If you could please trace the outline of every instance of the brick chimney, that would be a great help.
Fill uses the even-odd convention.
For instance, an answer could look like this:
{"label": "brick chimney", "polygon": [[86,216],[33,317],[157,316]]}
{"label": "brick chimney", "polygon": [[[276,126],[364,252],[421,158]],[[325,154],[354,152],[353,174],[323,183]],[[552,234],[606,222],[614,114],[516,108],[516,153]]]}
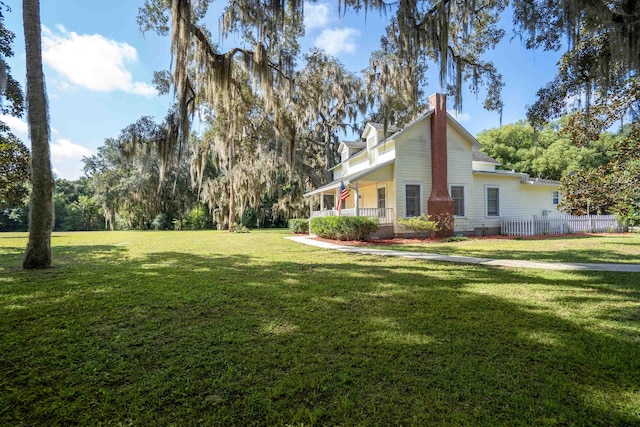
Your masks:
{"label": "brick chimney", "polygon": [[428,212],[432,220],[436,220],[440,222],[440,229],[435,233],[437,237],[445,237],[453,235],[453,221],[454,203],[449,194],[448,189],[447,140],[447,127],[446,96],[443,94],[432,94],[429,99],[430,106],[432,113],[430,117],[431,133],[431,151],[432,185],[431,193],[428,200]]}

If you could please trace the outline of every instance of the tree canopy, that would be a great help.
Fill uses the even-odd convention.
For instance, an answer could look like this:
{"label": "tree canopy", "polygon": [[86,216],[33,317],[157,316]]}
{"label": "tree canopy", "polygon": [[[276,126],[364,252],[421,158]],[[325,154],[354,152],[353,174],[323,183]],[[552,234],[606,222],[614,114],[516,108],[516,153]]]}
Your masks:
{"label": "tree canopy", "polygon": [[16,136],[9,132],[5,125],[0,125],[0,209],[12,207],[18,207],[23,205],[28,194],[29,172],[29,153],[28,149]]}

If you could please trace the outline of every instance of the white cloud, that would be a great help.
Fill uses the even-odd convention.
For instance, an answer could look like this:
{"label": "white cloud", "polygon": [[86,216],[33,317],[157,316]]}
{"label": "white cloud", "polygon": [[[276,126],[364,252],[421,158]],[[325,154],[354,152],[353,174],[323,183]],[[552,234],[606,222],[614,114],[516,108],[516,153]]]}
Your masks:
{"label": "white cloud", "polygon": [[318,28],[322,28],[327,26],[329,22],[329,5],[326,3],[313,4],[306,1],[304,3],[304,25],[307,30]]}
{"label": "white cloud", "polygon": [[357,46],[355,42],[355,39],[360,36],[360,31],[353,28],[345,28],[333,30],[326,29],[315,39],[315,46],[324,50],[331,55],[337,55],[341,53],[351,53],[355,52]]}
{"label": "white cloud", "polygon": [[118,90],[136,94],[148,96],[156,93],[155,89],[149,84],[142,82],[134,82],[131,72],[127,69],[126,64],[136,62],[138,58],[136,49],[131,45],[108,39],[99,34],[83,35],[68,31],[63,27],[59,25],[56,33],[43,26],[43,61],[66,79],[62,86],[67,83],[100,92],[108,92]]}
{"label": "white cloud", "polygon": [[21,139],[26,140],[28,137],[28,124],[23,120],[19,118],[7,115],[0,115],[0,120],[6,123],[14,134]]}
{"label": "white cloud", "polygon": [[76,160],[80,160],[85,156],[89,156],[93,155],[93,152],[85,147],[74,143],[68,139],[59,139],[50,144],[52,160],[55,161],[60,161],[65,159]]}
{"label": "white cloud", "polygon": [[454,110],[447,110],[448,113],[452,116],[459,122],[466,122],[470,120],[471,116],[467,113],[459,113]]}

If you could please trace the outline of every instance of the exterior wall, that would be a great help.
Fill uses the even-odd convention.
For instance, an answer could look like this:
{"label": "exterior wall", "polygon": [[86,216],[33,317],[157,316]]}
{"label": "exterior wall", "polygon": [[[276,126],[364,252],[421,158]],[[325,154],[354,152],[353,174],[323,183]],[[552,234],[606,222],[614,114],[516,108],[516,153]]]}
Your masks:
{"label": "exterior wall", "polygon": [[395,158],[395,141],[390,141],[376,147],[378,163],[383,163],[387,161],[391,160]]}
{"label": "exterior wall", "polygon": [[465,212],[465,217],[454,217],[454,232],[466,232],[472,230],[474,211],[473,194],[474,190],[473,185],[473,174],[471,169],[472,159],[472,146],[462,135],[450,126],[447,127],[448,140],[448,184],[449,192],[452,185],[464,187]]}
{"label": "exterior wall", "polygon": [[361,197],[359,201],[360,202],[359,207],[362,208],[376,208],[377,202],[376,185],[369,185],[365,187],[359,188],[359,192]]}
{"label": "exterior wall", "polygon": [[[404,187],[406,183],[418,183],[422,184],[422,197],[421,212],[426,213],[427,209],[427,201],[431,192],[431,151],[429,143],[430,139],[430,117],[416,124],[411,128],[405,131],[396,142],[395,181],[394,191],[395,207],[395,217],[405,217],[405,194]],[[396,233],[405,231],[398,228],[396,223]]]}
{"label": "exterior wall", "polygon": [[472,164],[472,169],[478,171],[487,171],[492,172],[496,170],[496,165],[491,163],[477,161],[473,161]]}
{"label": "exterior wall", "polygon": [[374,129],[367,135],[366,142],[367,140],[367,148],[371,148],[375,146],[377,143],[377,135]]}
{"label": "exterior wall", "polygon": [[355,156],[350,158],[346,163],[339,165],[333,170],[333,175],[334,179],[338,179],[351,174],[356,173],[365,169],[369,167],[366,150],[360,153]]}
{"label": "exterior wall", "polygon": [[[552,192],[558,188],[554,186],[544,185],[536,185],[522,184],[520,176],[476,173],[473,177],[473,225],[476,230],[493,230],[500,227],[500,221],[501,217],[517,217],[537,215],[542,216],[544,210],[548,211],[549,215],[555,215],[559,214],[557,207],[553,205]],[[486,217],[486,186],[495,186],[500,189],[499,194],[500,216],[496,217]]]}

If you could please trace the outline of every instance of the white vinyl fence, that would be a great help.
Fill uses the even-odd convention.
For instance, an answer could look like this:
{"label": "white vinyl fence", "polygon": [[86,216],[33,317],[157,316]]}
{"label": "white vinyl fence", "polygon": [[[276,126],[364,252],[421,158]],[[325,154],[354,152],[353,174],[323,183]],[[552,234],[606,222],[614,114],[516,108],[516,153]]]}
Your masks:
{"label": "white vinyl fence", "polygon": [[566,215],[562,216],[553,216],[541,217],[537,216],[512,218],[502,218],[501,223],[501,234],[512,236],[523,236],[565,234],[575,233],[596,232],[624,231],[624,226],[615,215],[593,215],[577,216]]}

